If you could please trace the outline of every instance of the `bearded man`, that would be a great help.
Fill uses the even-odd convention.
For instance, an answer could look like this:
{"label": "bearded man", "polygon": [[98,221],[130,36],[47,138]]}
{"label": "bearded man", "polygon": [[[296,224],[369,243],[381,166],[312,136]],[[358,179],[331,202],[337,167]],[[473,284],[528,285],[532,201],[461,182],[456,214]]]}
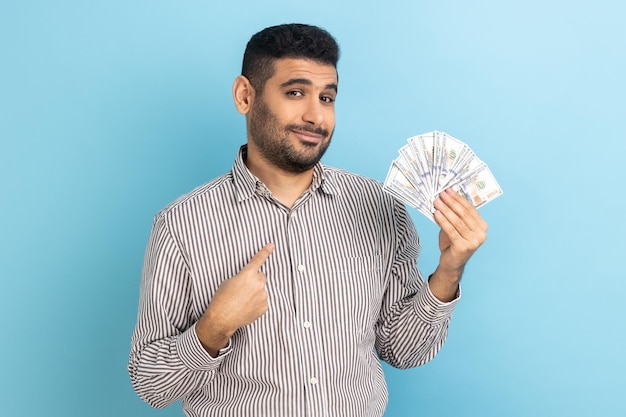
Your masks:
{"label": "bearded man", "polygon": [[381,360],[401,369],[425,364],[437,354],[445,341],[452,312],[460,296],[459,284],[465,263],[486,238],[487,226],[474,207],[451,190],[444,191],[435,202],[435,219],[440,227],[440,264],[425,282],[416,264],[420,248],[417,233],[404,205],[383,191],[381,183],[319,162],[330,144],[335,126],[335,102],[338,90],[337,63],[340,49],[332,36],[321,28],[296,23],[267,28],[251,37],[244,55],[242,74],[234,80],[233,95],[237,110],[246,117],[248,139],[236,157],[232,170],[174,201],[156,215],[147,248],[142,278],[138,318],[133,336],[128,369],[136,393],[156,408],[180,400],[187,416],[382,416],[388,401]]}

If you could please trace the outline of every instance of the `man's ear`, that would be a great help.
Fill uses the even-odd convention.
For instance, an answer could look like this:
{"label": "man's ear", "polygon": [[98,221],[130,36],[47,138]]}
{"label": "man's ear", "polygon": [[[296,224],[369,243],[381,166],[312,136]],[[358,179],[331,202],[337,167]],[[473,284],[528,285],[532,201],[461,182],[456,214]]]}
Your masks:
{"label": "man's ear", "polygon": [[250,111],[255,95],[255,91],[250,82],[245,76],[239,75],[234,81],[232,90],[233,94],[233,98],[237,109],[241,114],[246,114]]}

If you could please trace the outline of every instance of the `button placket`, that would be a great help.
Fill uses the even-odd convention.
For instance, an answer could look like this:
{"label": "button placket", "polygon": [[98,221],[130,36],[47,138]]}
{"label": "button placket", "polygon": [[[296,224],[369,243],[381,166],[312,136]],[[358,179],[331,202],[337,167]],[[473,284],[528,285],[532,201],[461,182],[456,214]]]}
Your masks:
{"label": "button placket", "polygon": [[302,366],[300,375],[303,387],[307,392],[307,408],[310,415],[323,416],[321,404],[326,404],[327,400],[324,390],[319,390],[324,379],[323,350],[320,344],[320,338],[314,325],[318,306],[318,283],[316,277],[312,275],[314,271],[308,263],[309,246],[309,226],[304,216],[296,215],[296,211],[302,211],[305,205],[301,201],[291,211],[288,222],[288,232],[292,267],[293,291],[296,326],[295,330],[301,342],[298,347]]}

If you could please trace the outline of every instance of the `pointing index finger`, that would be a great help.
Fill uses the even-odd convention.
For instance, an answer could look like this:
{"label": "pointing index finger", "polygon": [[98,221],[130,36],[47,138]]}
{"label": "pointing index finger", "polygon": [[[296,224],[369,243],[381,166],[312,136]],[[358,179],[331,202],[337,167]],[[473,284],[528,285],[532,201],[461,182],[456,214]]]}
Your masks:
{"label": "pointing index finger", "polygon": [[275,249],[275,245],[272,243],[268,243],[260,250],[255,254],[246,266],[245,269],[250,269],[258,271]]}

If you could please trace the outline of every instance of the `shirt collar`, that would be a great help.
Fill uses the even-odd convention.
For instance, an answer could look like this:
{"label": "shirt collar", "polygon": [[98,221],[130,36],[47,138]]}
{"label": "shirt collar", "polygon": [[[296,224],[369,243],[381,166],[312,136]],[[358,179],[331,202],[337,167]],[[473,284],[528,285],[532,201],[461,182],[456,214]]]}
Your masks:
{"label": "shirt collar", "polygon": [[[247,145],[240,146],[240,148],[232,168],[233,181],[238,201],[243,201],[251,197],[255,194],[261,195],[269,192],[266,186],[255,176],[250,172],[245,164],[245,160],[247,156]],[[309,191],[314,192],[318,190],[330,195],[338,195],[339,191],[332,171],[320,163],[317,163],[313,170],[313,179]]]}

